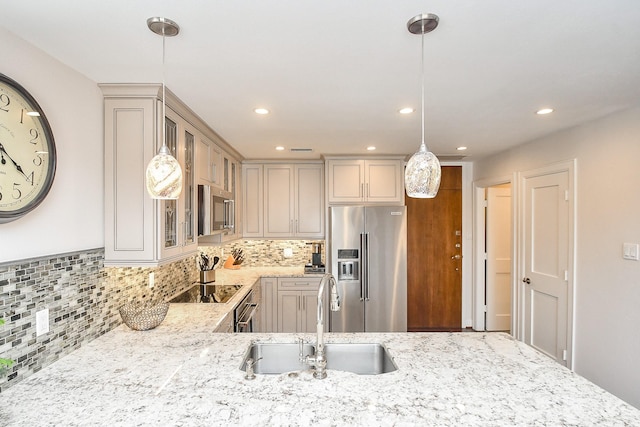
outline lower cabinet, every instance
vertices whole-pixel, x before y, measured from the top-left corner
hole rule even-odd
[[[216,333],[233,333],[234,331],[233,316],[233,312],[229,312],[225,317],[218,327],[213,331]]]
[[[313,332],[316,328],[317,302],[317,291],[278,291],[278,309],[277,322],[278,332],[284,332],[288,333],[295,332]]]
[[[317,293],[321,278],[313,278],[301,277],[299,278],[261,278],[262,292],[262,322],[263,332],[316,332],[317,305]]]

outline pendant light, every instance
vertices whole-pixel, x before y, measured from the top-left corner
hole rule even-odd
[[[422,139],[419,151],[414,154],[409,160],[405,169],[405,185],[407,196],[415,198],[434,198],[438,191],[440,185],[441,173],[441,169],[439,161],[435,155],[427,149],[425,142],[425,107],[424,58],[424,35],[432,31],[437,27],[439,20],[438,16],[433,14],[420,14],[410,19],[407,24],[408,30],[413,34],[421,34],[422,39],[421,50],[422,48],[421,67],[422,93],[421,101],[422,117]]]
[[[157,17],[152,17],[147,20],[147,24],[150,30],[156,34],[161,35],[163,40],[162,49],[162,64],[163,68],[162,87],[162,145],[157,155],[151,159],[146,170],[146,185],[149,195],[154,199],[178,199],[182,190],[182,171],[180,165],[176,159],[171,153],[166,144],[166,104],[164,68],[165,68],[165,38],[174,36],[179,33],[179,26],[173,21],[165,18]]]

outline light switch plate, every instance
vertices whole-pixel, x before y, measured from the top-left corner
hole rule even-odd
[[[36,312],[36,336],[40,336],[49,332],[49,309],[44,309]]]
[[[640,245],[636,243],[623,243],[623,259],[630,260],[636,260],[636,261],[640,260]]]

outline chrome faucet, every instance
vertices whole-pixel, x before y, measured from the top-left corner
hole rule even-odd
[[[317,339],[315,356],[306,356],[304,362],[315,368],[314,377],[318,379],[326,378],[326,368],[327,362],[324,350],[324,315],[323,300],[325,284],[329,281],[330,289],[330,310],[335,312],[340,310],[340,303],[336,281],[332,274],[325,274],[322,279],[318,291],[317,316]]]

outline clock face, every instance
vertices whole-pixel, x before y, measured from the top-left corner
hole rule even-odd
[[[34,98],[19,84],[0,73],[0,223],[12,221],[34,209],[46,197],[52,184],[56,166],[56,153],[53,135],[44,113]]]

